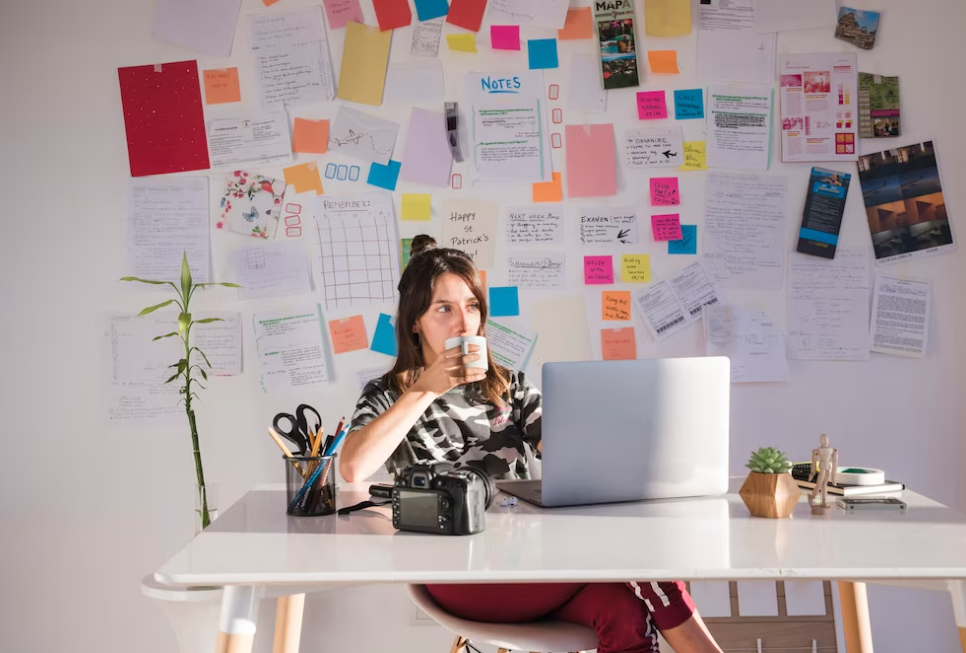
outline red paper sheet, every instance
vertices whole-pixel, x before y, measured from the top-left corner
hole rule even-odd
[[[118,72],[132,177],[210,169],[197,61],[192,61],[120,68]]]
[[[412,15],[408,0],[373,0],[373,5],[381,32],[408,26],[412,23]]]
[[[478,32],[481,26],[486,6],[486,0],[452,0],[446,21],[451,24],[455,25],[474,32]]]

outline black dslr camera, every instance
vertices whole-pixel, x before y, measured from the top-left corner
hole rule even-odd
[[[392,493],[393,526],[400,530],[453,535],[475,534],[485,529],[485,512],[496,493],[491,479],[481,470],[471,467],[456,469],[449,463],[436,463],[428,465],[414,465],[403,470],[396,478]]]

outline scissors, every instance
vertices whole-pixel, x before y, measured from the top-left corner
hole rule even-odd
[[[303,455],[311,449],[311,435],[315,434],[321,426],[321,418],[318,412],[308,404],[302,404],[297,407],[294,415],[287,413],[280,413],[275,416],[273,423],[273,427],[278,434],[295,444],[298,449],[298,454]],[[311,429],[306,416],[307,410],[316,416]],[[289,426],[284,429],[279,425],[281,420],[287,420]]]

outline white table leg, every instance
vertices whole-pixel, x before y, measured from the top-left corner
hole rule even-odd
[[[273,653],[298,653],[299,649],[304,606],[305,593],[278,597],[276,601],[276,616],[273,649]]]
[[[224,586],[218,633],[215,648],[215,653],[251,653],[255,634],[259,603],[262,592],[261,587],[249,586]]]
[[[960,580],[951,580],[947,582],[948,590],[952,599],[956,624],[958,629],[960,644],[962,651],[966,653],[966,581]]]
[[[873,653],[871,628],[866,588],[865,583],[838,581],[839,597],[842,616],[842,624],[846,642],[846,653]]]

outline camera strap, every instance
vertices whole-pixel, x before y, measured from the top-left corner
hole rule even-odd
[[[390,500],[379,502],[375,502],[368,500],[369,501],[364,501],[349,507],[342,508],[338,510],[338,515],[347,515],[352,512],[369,508],[388,505],[392,502]]]

